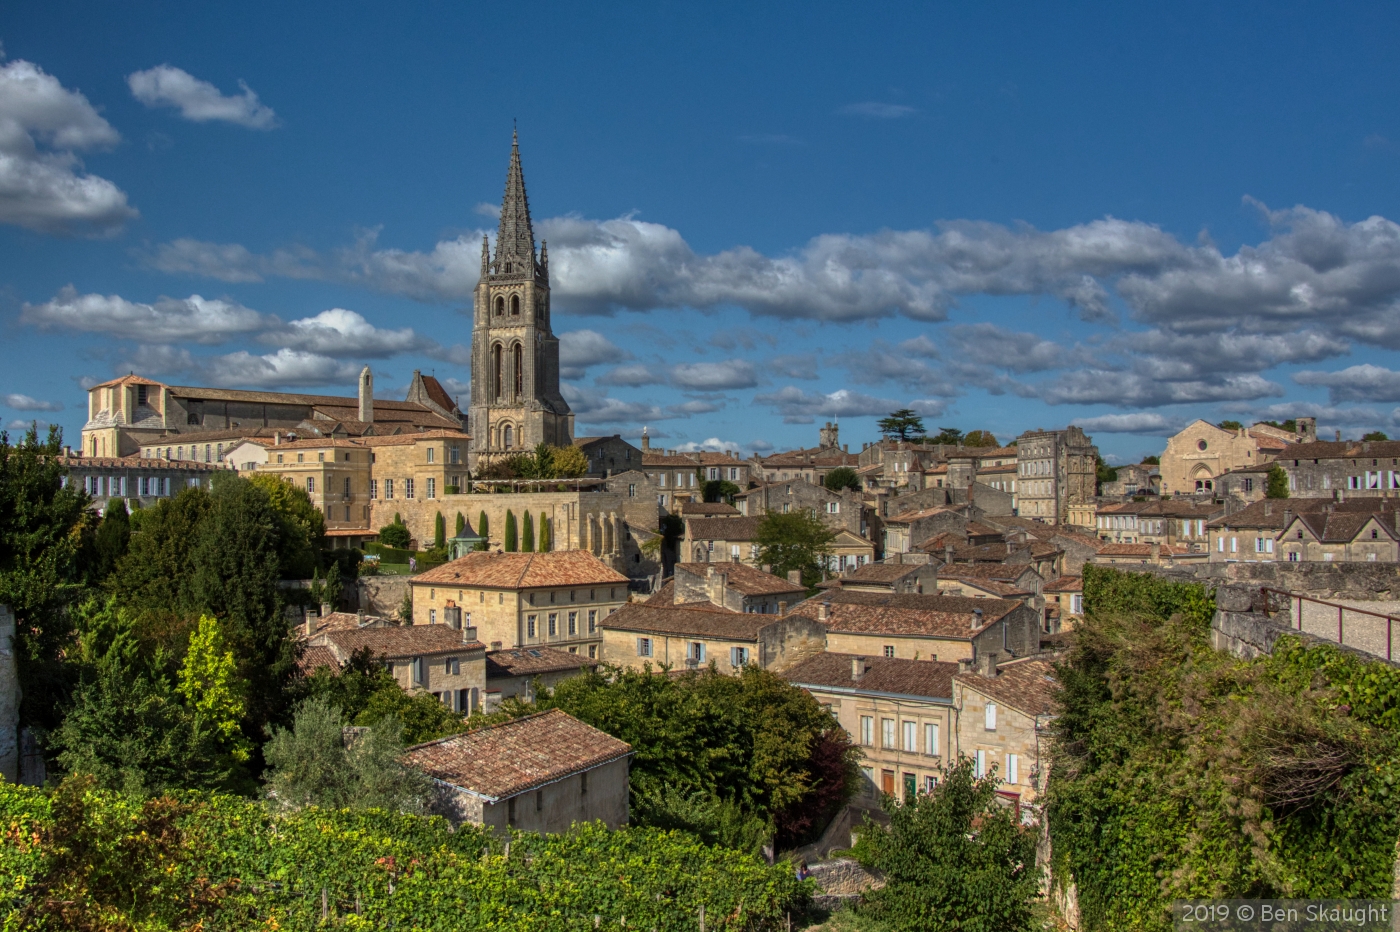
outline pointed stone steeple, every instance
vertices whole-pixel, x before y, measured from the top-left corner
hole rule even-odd
[[[499,223],[495,260],[491,270],[498,275],[533,275],[535,270],[535,254],[533,233],[518,144],[518,134],[513,133],[512,149]]]

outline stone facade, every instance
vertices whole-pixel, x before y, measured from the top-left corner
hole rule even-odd
[[[68,471],[64,482],[80,487],[97,501],[98,508],[103,511],[109,498],[125,499],[129,508],[139,503],[143,507],[149,507],[161,500],[176,495],[184,488],[194,486],[208,488],[214,474],[222,468],[218,465],[199,462],[172,462],[145,459],[137,456],[115,457],[92,457],[64,456],[61,461]]]
[[[1298,422],[1299,433],[1289,434],[1267,425],[1257,425],[1248,429],[1226,429],[1198,419],[1169,439],[1159,467],[1161,493],[1176,495],[1213,491],[1218,478],[1230,471],[1269,462],[1283,454],[1291,443],[1316,440],[1315,419],[1301,418]]]
[[[748,490],[735,497],[735,504],[741,515],[760,517],[768,513],[811,512],[828,526],[836,530],[847,530],[863,537],[867,536],[868,530],[862,493],[847,489],[837,492],[799,478],[781,482],[769,482]]]
[[[551,328],[550,289],[547,244],[536,251],[517,139],[513,142],[494,256],[483,236],[480,277],[473,298],[474,321],[472,339],[470,430],[472,437],[471,467],[546,443],[563,447],[573,443],[573,414],[559,390],[559,343]]]
[[[617,435],[609,436],[575,438],[574,443],[588,458],[588,476],[601,477],[632,470],[641,470],[643,466],[643,451]]]
[[[633,604],[604,621],[604,661],[633,669],[666,664],[675,669],[714,667],[721,673],[733,673],[748,664],[779,670],[825,649],[825,629],[811,618],[790,614],[779,616]]]
[[[1289,445],[1272,463],[1282,468],[1289,478],[1289,494],[1291,498],[1383,497],[1400,495],[1400,441],[1328,441]],[[1245,501],[1262,500],[1266,486],[1267,469],[1257,467],[1251,470],[1242,470],[1225,477],[1224,483],[1230,493]]]
[[[1021,803],[1036,804],[1044,789],[1050,743],[1048,729],[1052,717],[1050,700],[1054,689],[1052,660],[1029,658],[998,664],[991,656],[977,669],[959,673],[953,680],[953,702],[957,709],[957,752],[973,758],[978,777],[990,772],[994,766],[1001,785],[999,791],[1016,796]]]
[[[1019,515],[1052,524],[1065,524],[1082,527],[1092,527],[1097,483],[1097,449],[1081,429],[1072,426],[1063,430],[1027,431],[1017,438],[1018,483],[1017,501]]]

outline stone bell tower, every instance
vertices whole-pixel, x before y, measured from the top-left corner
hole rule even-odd
[[[573,415],[559,388],[559,343],[550,327],[550,294],[547,245],[536,252],[517,138],[513,139],[494,257],[484,236],[482,245],[481,276],[475,290],[470,404],[471,468],[531,448],[541,442],[564,447],[573,442]]]

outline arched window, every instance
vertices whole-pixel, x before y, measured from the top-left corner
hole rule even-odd
[[[523,391],[523,349],[521,344],[516,343],[513,348],[513,369],[514,393],[516,398],[522,397]]]
[[[511,299],[511,316],[519,316],[520,312],[520,300],[519,295],[513,295]]]
[[[493,345],[492,356],[492,371],[494,395],[495,399],[500,399],[503,394],[503,374],[502,370],[503,358],[503,351],[500,343]]]
[[[508,450],[513,448],[514,433],[511,425],[507,424],[504,428],[502,433],[503,439],[502,444],[503,448]]]
[[[503,316],[505,309],[505,301],[504,297],[497,297],[495,305],[495,312],[496,316]]]

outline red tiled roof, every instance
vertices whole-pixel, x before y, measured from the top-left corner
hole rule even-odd
[[[740,511],[727,503],[719,502],[712,503],[706,502],[684,502],[680,504],[679,513],[683,516],[740,516]]]
[[[974,690],[1030,716],[1039,715],[1051,711],[1059,686],[1054,676],[1054,665],[1051,659],[1025,658],[999,664],[996,677],[987,677],[972,673],[958,673],[955,678],[958,684]]]
[[[678,563],[675,568],[702,577],[707,577],[713,573],[724,573],[726,577],[726,585],[746,595],[760,595],[805,592],[806,588],[799,584],[795,584],[784,578],[757,568],[740,563]]]
[[[1083,576],[1069,575],[1064,575],[1044,584],[1043,592],[1077,592],[1083,590]]]
[[[206,463],[189,460],[167,460],[133,455],[125,457],[106,457],[66,456],[59,455],[58,461],[67,468],[129,469],[150,470],[177,470],[207,472],[228,469],[221,463]]]
[[[910,576],[929,569],[928,564],[911,564],[869,563],[861,566],[850,574],[840,578],[841,582],[893,583]]]
[[[326,667],[334,671],[339,671],[340,665],[333,652],[329,648],[320,646],[305,647],[298,659],[298,670],[304,675],[312,675],[317,668]]]
[[[758,526],[762,517],[706,517],[686,519],[686,537],[691,540],[751,541],[756,539]]]
[[[609,567],[588,551],[561,551],[544,553],[505,553],[475,552],[410,578],[410,585],[444,585],[448,587],[466,587],[512,589],[571,586],[611,586],[627,584],[628,578]]]
[[[1143,543],[1110,543],[1104,545],[1099,552],[1100,556],[1132,556],[1151,557],[1154,544]],[[1168,544],[1160,544],[1160,555],[1165,556],[1172,556],[1189,552]]]
[[[366,647],[373,656],[392,659],[427,655],[458,653],[485,649],[480,641],[463,641],[460,631],[445,625],[400,625],[387,627],[367,627],[344,630],[329,630],[312,637],[312,646],[331,645],[346,656]]]
[[[653,632],[730,640],[757,641],[761,629],[776,623],[783,617],[775,614],[744,613],[713,610],[708,602],[700,607],[654,605],[649,603],[631,603],[606,618],[600,623],[605,630],[620,630],[644,633]]]
[[[952,700],[952,680],[958,669],[956,663],[865,656],[865,669],[859,680],[854,678],[854,663],[859,655],[845,653],[823,652],[799,663],[780,674],[792,684],[805,687],[824,687]]]
[[[546,673],[576,671],[584,668],[595,669],[599,662],[580,655],[555,648],[541,646],[491,651],[486,653],[486,680],[522,676],[533,676]]]
[[[439,780],[496,802],[563,778],[624,758],[631,753],[631,746],[556,709],[414,746],[405,751],[405,761]]]
[[[827,603],[828,618],[823,623],[831,631],[849,633],[869,633],[967,639],[986,626],[999,620],[1022,606],[1018,601],[988,598],[966,598],[946,595],[894,594],[840,589],[818,595],[799,604],[789,614],[799,614],[814,620],[818,619],[821,604]],[[973,626],[973,619],[978,619],[977,627]]]

